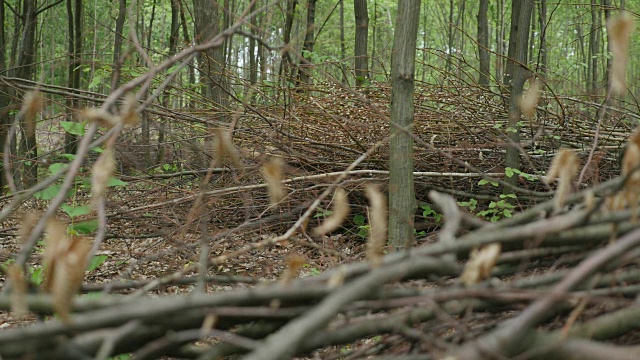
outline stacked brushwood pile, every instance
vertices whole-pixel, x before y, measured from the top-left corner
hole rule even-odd
[[[232,160],[228,167],[208,171],[200,191],[185,191],[145,206],[129,207],[124,200],[103,216],[111,221],[137,212],[171,214],[186,228],[201,215],[194,210],[201,203],[219,207],[207,220],[222,230],[181,245],[181,250],[206,255],[187,260],[201,263],[144,280],[125,279],[81,284],[81,292],[102,292],[101,296],[57,297],[16,287],[0,294],[0,309],[16,311],[17,304],[38,317],[21,326],[0,331],[0,356],[4,359],[58,359],[105,358],[131,353],[137,360],[163,357],[213,359],[242,355],[245,359],[282,359],[296,356],[317,358],[418,359],[432,358],[471,359],[504,357],[600,359],[640,357],[637,341],[640,313],[635,299],[640,292],[638,211],[638,178],[634,172],[640,163],[637,136],[631,138],[629,155],[618,165],[617,154],[631,131],[626,116],[612,117],[600,126],[598,151],[592,151],[595,130],[585,125],[588,116],[572,111],[570,99],[556,113],[542,109],[537,122],[528,124],[523,136],[524,165],[519,186],[511,189],[522,210],[491,223],[457,204],[472,197],[486,204],[500,196],[499,189],[485,184],[500,183],[508,170],[501,167],[505,145],[505,109],[499,96],[455,86],[459,94],[440,89],[417,94],[416,147],[417,197],[442,214],[444,224],[431,234],[418,235],[415,249],[383,255],[381,249],[374,249],[364,261],[348,262],[311,277],[298,278],[303,261],[292,257],[278,280],[216,274],[229,261],[253,262],[254,251],[283,244],[297,235],[306,237],[307,245],[322,248],[324,234],[337,228],[304,232],[306,222],[334,193],[354,205],[354,197],[339,195],[344,189],[362,191],[363,183],[386,181],[386,145],[388,89],[371,90],[365,99],[354,93],[333,92],[296,99],[297,108],[282,114],[266,109],[237,120],[232,139],[221,130],[217,139]],[[225,238],[270,229],[275,233],[237,248],[214,247]],[[191,291],[187,294],[157,295],[164,288],[178,285]],[[60,230],[65,247],[89,252]],[[550,178],[558,178],[558,187],[541,179],[550,167]],[[343,259],[350,256],[328,249],[328,255]],[[265,211],[269,203],[280,203],[279,211]],[[581,186],[571,186],[585,168]],[[274,167],[291,167],[285,175]],[[249,212],[243,222],[238,209]],[[205,292],[206,286],[215,286],[216,292]],[[287,193],[273,184],[284,183]],[[266,183],[257,170],[261,164]],[[266,162],[275,155],[281,162]]]

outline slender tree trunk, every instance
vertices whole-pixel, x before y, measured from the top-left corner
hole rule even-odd
[[[33,80],[35,73],[36,43],[35,41],[37,28],[37,0],[25,0],[23,6],[24,11],[23,14],[24,24],[22,33],[20,50],[18,54],[18,64],[17,77],[22,79]],[[27,188],[33,185],[37,182],[37,152],[36,129],[37,125],[34,119],[24,119],[21,124],[22,137],[20,143],[20,152],[24,159],[24,176],[21,183],[19,180],[17,185],[22,186],[22,181]]]
[[[254,38],[250,36],[249,41],[249,50],[248,54],[249,58],[249,83],[253,86],[257,85],[258,75],[258,62],[259,60],[256,55],[256,42]],[[250,21],[250,33],[255,36],[259,35],[258,34],[257,21],[257,17],[253,17]],[[255,4],[251,7],[250,12],[253,12],[255,9]]]
[[[507,73],[509,77],[510,90],[510,103],[507,133],[512,143],[506,148],[506,157],[505,166],[515,169],[520,169],[520,160],[519,156],[520,142],[520,128],[521,110],[518,103],[518,100],[522,94],[524,82],[527,74],[525,69],[521,64],[527,64],[527,56],[530,22],[534,4],[533,0],[513,0],[512,5],[513,13],[511,17],[511,32],[509,42],[509,59],[507,65]],[[517,177],[513,176],[505,179],[510,183],[515,185],[517,181]]]
[[[340,28],[340,40],[341,64],[340,64],[342,75],[342,83],[347,86],[349,86],[345,63],[346,59],[346,50],[345,37],[344,14],[344,0],[340,0],[340,6],[339,10],[340,12],[339,16]]]
[[[489,88],[490,80],[489,76],[490,74],[490,68],[489,45],[488,41],[489,37],[489,30],[487,13],[488,11],[488,0],[479,0],[479,8],[477,17],[478,27],[477,37],[478,45],[479,69],[479,78],[478,82],[480,86],[487,89]]]
[[[5,146],[7,139],[7,135],[10,124],[10,119],[7,108],[9,104],[7,93],[8,89],[2,82],[0,85],[0,155],[3,155]],[[5,16],[5,0],[0,0],[0,70],[3,74],[7,70],[6,53]],[[6,180],[4,174],[3,163],[0,161],[0,194],[4,194],[4,188],[6,184]]]
[[[180,23],[179,17],[180,7],[179,0],[171,0],[171,13],[170,32],[168,38],[169,51],[168,56],[171,57],[176,53],[179,37]],[[162,120],[159,120],[158,145],[157,149],[156,162],[158,164],[162,164],[166,162],[165,138],[165,134],[167,123]],[[166,90],[163,92],[162,103],[164,107],[168,107],[171,99],[169,91]]]
[[[377,40],[378,33],[377,26],[377,19],[378,21],[377,12],[378,12],[377,5],[377,0],[373,0],[373,5],[374,9],[373,13],[372,40],[371,63],[369,70],[369,78],[373,78],[375,74],[375,68]]]
[[[589,94],[596,95],[598,87],[598,56],[599,51],[598,34],[600,30],[598,5],[596,0],[591,0],[591,27],[589,37],[589,70],[590,76],[588,79],[588,85],[587,90]]]
[[[303,59],[299,67],[298,86],[304,86],[310,84],[311,80],[310,74],[312,66],[312,57],[315,41],[315,16],[316,0],[308,0],[307,5],[307,26],[303,49]]]
[[[204,83],[204,93],[210,100],[213,107],[219,109],[218,116],[214,119],[213,123],[217,122],[221,123],[228,122],[224,111],[228,106],[228,99],[225,91],[226,85],[226,79],[224,75],[224,45],[201,52],[198,56],[198,70],[201,74],[200,81]],[[193,0],[196,41],[201,43],[211,38],[220,33],[221,16],[219,14],[217,2],[209,0]],[[209,135],[205,141],[205,149],[209,155],[213,149],[213,138],[215,127],[212,125],[209,126]],[[208,166],[208,161],[205,161],[205,166]]]
[[[292,46],[291,41],[291,33],[292,33],[294,17],[295,13],[295,9],[297,5],[297,0],[287,0],[287,7],[285,21],[285,26],[283,36],[283,41],[285,45],[285,48],[282,53],[282,59],[280,65],[279,74],[281,77],[283,85],[286,85],[291,79],[294,63],[288,50]]]
[[[540,32],[539,43],[539,65],[538,72],[544,76],[545,76],[548,68],[548,63],[547,44],[546,40],[547,32],[547,7],[546,0],[539,0],[539,17],[538,15]]]
[[[354,0],[354,9],[356,29],[355,30],[355,42],[354,47],[355,65],[356,87],[361,88],[366,83],[368,76],[368,61],[367,57],[368,47],[368,25],[369,21],[367,5],[367,0]]]
[[[413,140],[411,136],[414,112],[415,59],[420,8],[420,0],[399,0],[392,55],[391,77],[392,87],[390,115],[391,119],[391,135],[389,168],[390,172],[389,193],[390,206],[389,211],[389,241],[396,250],[413,246],[414,217],[416,208],[413,175]]]
[[[113,72],[111,82],[111,91],[115,90],[119,84],[120,74],[120,70],[122,63],[121,54],[122,56],[122,45],[124,36],[123,32],[126,13],[127,9],[126,0],[119,0],[119,8],[118,15],[116,20],[116,24],[114,38],[113,68]]]
[[[454,48],[454,0],[449,0],[449,10],[448,35],[447,51],[446,72],[447,74],[451,73],[452,69],[452,59]]]
[[[82,73],[81,63],[83,31],[82,27],[83,7],[82,0],[67,0],[68,30],[68,59],[69,63],[68,70],[68,86],[70,89],[79,90]],[[75,154],[77,149],[78,136],[67,132],[65,135],[65,153],[70,154]],[[75,121],[73,114],[80,106],[76,97],[70,97],[67,102],[68,108],[72,110],[67,114],[67,121],[71,122]]]

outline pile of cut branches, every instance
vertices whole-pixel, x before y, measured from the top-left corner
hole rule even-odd
[[[640,273],[636,267],[640,252],[640,231],[636,228],[638,208],[615,206],[635,185],[635,176],[627,174],[628,181],[620,177],[584,191],[567,195],[559,209],[557,200],[548,201],[496,223],[483,223],[457,206],[453,197],[432,191],[430,198],[444,213],[445,224],[434,243],[424,243],[410,251],[386,254],[377,267],[368,262],[351,263],[315,276],[299,279],[290,276],[271,282],[219,276],[207,277],[168,276],[154,281],[94,285],[92,290],[129,289],[130,293],[75,298],[70,316],[50,318],[57,306],[50,296],[39,294],[24,295],[21,302],[42,320],[0,332],[0,357],[7,358],[59,359],[106,358],[129,352],[138,360],[168,356],[180,358],[216,359],[242,353],[245,359],[281,359],[312,354],[317,358],[380,358],[411,359],[440,358],[448,354],[459,359],[473,359],[521,356],[529,358],[634,359],[640,356],[638,347],[629,346],[639,333],[640,311],[635,299],[640,292]],[[197,291],[183,295],[147,296],[157,286],[200,282],[231,285],[231,290],[208,293]],[[0,295],[0,309],[9,310],[15,303],[9,293]],[[295,273],[300,266],[291,261],[289,270]]]

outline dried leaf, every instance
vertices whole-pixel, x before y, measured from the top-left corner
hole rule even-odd
[[[321,236],[339,228],[350,212],[350,208],[346,191],[340,187],[335,190],[334,201],[332,208],[332,214],[326,218],[322,224],[313,230],[313,234],[316,236]]]
[[[381,193],[378,185],[371,184],[367,184],[365,188],[366,194],[370,204],[369,211],[369,222],[370,226],[368,242],[367,256],[373,267],[377,267],[380,263],[384,254],[384,248],[386,244],[387,236],[387,204],[386,197]]]
[[[292,281],[298,277],[300,271],[306,262],[305,258],[297,254],[291,254],[286,258],[287,267],[284,272],[282,276],[282,283],[287,286]]]
[[[492,270],[496,263],[501,251],[501,243],[494,243],[484,246],[481,250],[475,249],[471,252],[470,257],[466,265],[463,273],[461,277],[462,282],[467,286],[471,286],[476,284],[485,279],[489,278]]]
[[[558,186],[554,198],[554,207],[555,211],[561,210],[565,203],[567,196],[572,192],[572,183],[578,172],[579,168],[579,161],[574,151],[565,149],[560,149],[553,160],[546,177],[546,181],[550,183],[558,179]]]
[[[529,89],[518,102],[521,110],[524,115],[529,119],[533,119],[534,117],[536,108],[539,100],[540,94],[540,90],[541,84],[539,80],[534,80]]]
[[[628,59],[629,40],[634,27],[634,22],[631,16],[627,12],[622,12],[611,18],[607,24],[607,31],[609,35],[610,43],[610,47],[612,54],[612,63],[610,71],[610,77],[611,90],[617,94],[624,94],[626,91],[626,67]]]
[[[27,133],[32,133],[35,131],[36,119],[37,114],[42,111],[44,106],[44,102],[41,96],[39,91],[36,90],[25,93],[22,104],[21,111],[23,114]]]
[[[28,212],[22,215],[21,224],[18,234],[18,239],[20,243],[24,243],[27,238],[35,226],[40,217],[41,214],[36,212]]]
[[[9,297],[11,310],[17,318],[21,318],[28,313],[28,309],[27,303],[25,300],[26,292],[27,294],[28,285],[25,279],[23,271],[21,267],[14,263],[9,265],[6,270],[7,277],[12,285]]]
[[[125,99],[121,111],[121,121],[125,126],[130,127],[140,124],[140,116],[137,110],[136,111],[137,102],[136,98],[134,94],[129,94]]]
[[[104,197],[107,188],[108,182],[114,171],[115,171],[116,165],[114,158],[113,150],[111,147],[107,147],[102,153],[94,165],[92,171],[92,204],[97,204],[100,199]]]
[[[88,108],[83,110],[79,113],[79,117],[87,120],[91,122],[95,122],[102,127],[111,128],[119,124],[120,124],[121,120],[118,116],[117,118],[107,111],[101,108]]]
[[[68,236],[64,224],[57,220],[53,219],[48,222],[46,230],[47,234],[44,256],[45,267],[44,274],[45,278],[44,283],[44,289],[52,295],[54,308],[64,322],[68,320],[73,298],[80,288],[87,264],[87,258],[91,247],[89,241],[82,237]]]
[[[282,159],[277,157],[273,157],[261,167],[261,172],[267,183],[268,192],[271,204],[274,205],[280,202],[285,197],[286,193],[282,184],[284,163]]]
[[[213,156],[217,164],[222,165],[229,161],[238,171],[243,171],[244,168],[238,150],[233,144],[232,138],[230,132],[221,128],[216,128],[214,130],[215,138],[214,136]]]

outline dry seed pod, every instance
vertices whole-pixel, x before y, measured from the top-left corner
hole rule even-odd
[[[526,94],[521,97],[518,102],[521,110],[524,115],[529,119],[533,119],[535,114],[536,107],[538,103],[540,95],[540,85],[541,85],[539,80],[534,80]]]
[[[332,214],[324,220],[324,222],[313,230],[313,234],[316,236],[321,236],[339,228],[350,212],[350,208],[346,191],[343,188],[339,187],[335,189],[334,202],[332,208]]]
[[[88,108],[83,110],[79,114],[80,118],[85,119],[91,122],[95,122],[102,127],[111,128],[121,123],[121,119],[114,116],[107,111],[101,108]]]
[[[367,184],[365,188],[366,194],[370,204],[369,211],[369,222],[370,226],[368,242],[367,257],[374,267],[378,266],[382,259],[387,238],[387,202],[385,196],[380,191],[378,185],[371,184]]]
[[[8,279],[12,285],[9,297],[11,311],[14,313],[15,317],[20,318],[27,314],[28,310],[27,302],[25,300],[28,287],[22,269],[14,263],[7,266],[6,273]]]
[[[104,197],[109,180],[115,170],[116,166],[113,153],[113,149],[111,147],[107,147],[102,153],[94,165],[92,171],[92,204],[97,204],[100,199]]]
[[[287,267],[284,272],[282,276],[282,283],[286,285],[290,284],[291,282],[299,276],[300,271],[306,262],[305,258],[297,254],[291,254],[286,258]]]
[[[22,104],[21,111],[24,117],[24,122],[26,125],[26,129],[27,133],[32,133],[35,131],[36,119],[37,114],[42,111],[44,106],[44,102],[41,96],[39,91],[36,90],[25,93]]]
[[[85,238],[73,236],[67,236],[64,224],[57,220],[51,219],[47,224],[46,231],[47,235],[45,247],[44,258],[45,265],[44,272],[44,289],[52,295],[54,308],[63,321],[68,321],[73,298],[80,288],[84,275],[85,269],[87,265],[87,257],[91,248],[90,244]]]
[[[461,276],[462,282],[467,286],[474,285],[485,279],[489,278],[492,270],[496,263],[501,251],[501,247],[500,243],[493,243],[485,246],[479,250],[475,249],[471,252],[470,257]]]
[[[546,176],[545,180],[550,183],[558,179],[558,186],[554,198],[554,210],[557,211],[561,210],[566,200],[567,196],[571,193],[572,187],[572,183],[578,172],[579,168],[579,161],[574,151],[561,148],[554,158]]]
[[[612,54],[612,63],[610,71],[610,80],[611,90],[617,94],[624,94],[626,90],[626,85],[625,76],[628,57],[629,41],[634,25],[633,20],[629,14],[625,12],[621,13],[611,18],[607,24],[607,31],[609,35],[610,43],[610,47]]]
[[[228,161],[239,171],[243,171],[243,165],[238,151],[233,144],[232,138],[230,132],[221,128],[217,128],[214,130],[215,138],[214,136],[213,156],[217,164],[221,165]]]
[[[140,121],[140,117],[136,109],[137,101],[135,95],[129,94],[125,99],[121,111],[121,122],[126,126],[131,127],[137,125]]]
[[[282,159],[277,157],[273,157],[261,167],[261,172],[267,183],[268,191],[270,202],[273,206],[278,203],[285,197],[286,193],[282,184],[284,163]]]

